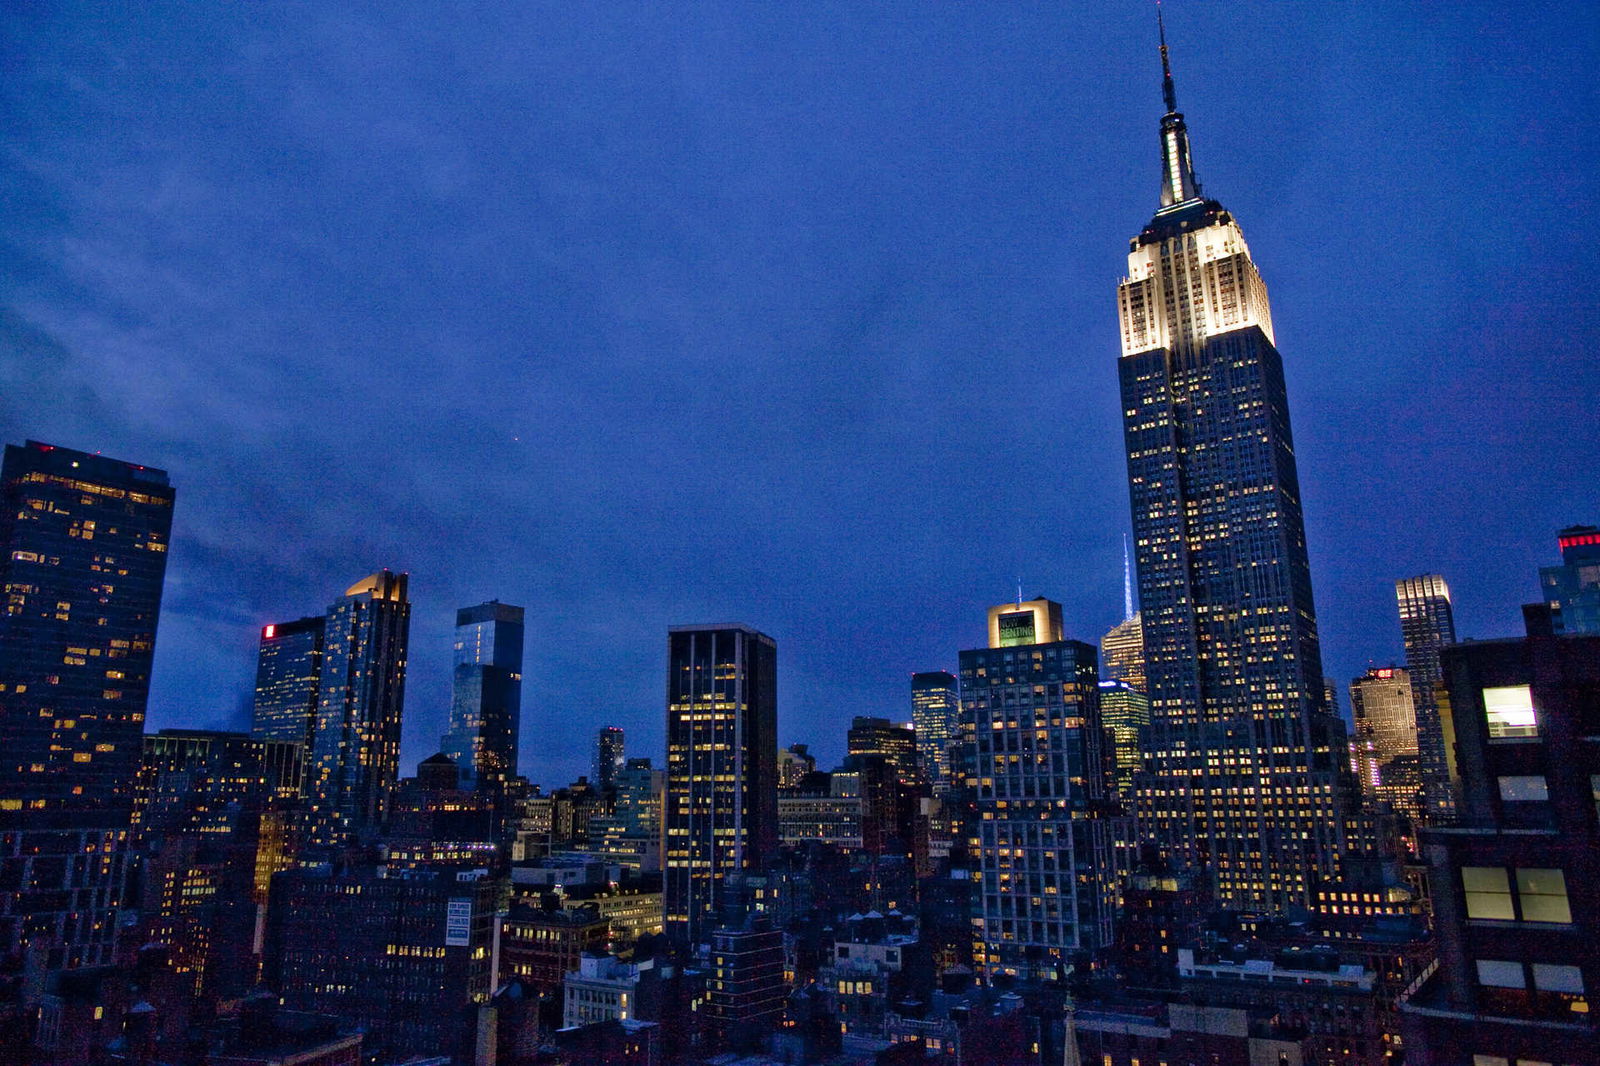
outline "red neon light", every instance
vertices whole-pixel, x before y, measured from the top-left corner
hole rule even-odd
[[[1592,533],[1569,536],[1558,537],[1559,548],[1564,549],[1576,546],[1600,545],[1600,533]]]
[[[263,634],[263,639],[272,639],[275,635],[275,625],[268,625],[264,627]]]
[[[1394,672],[1392,668],[1382,668],[1374,671],[1375,676],[1381,679],[1387,679],[1392,677]]]

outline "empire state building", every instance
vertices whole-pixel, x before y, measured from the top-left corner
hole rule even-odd
[[[1143,835],[1186,864],[1208,873],[1219,904],[1233,908],[1276,908],[1305,901],[1317,874],[1332,874],[1343,847],[1349,785],[1343,725],[1324,708],[1322,667],[1286,391],[1266,290],[1237,222],[1216,200],[1205,198],[1195,174],[1184,116],[1178,111],[1164,36],[1161,45],[1166,113],[1161,120],[1162,180],[1159,210],[1129,246],[1128,275],[1118,289],[1122,351],[1119,368],[1151,720],[1135,802]]]

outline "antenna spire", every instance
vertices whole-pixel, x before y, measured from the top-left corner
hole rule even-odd
[[[1158,21],[1158,29],[1163,76],[1163,95],[1168,114],[1177,112],[1174,81],[1171,74],[1167,44],[1165,40],[1163,15],[1161,1],[1157,0],[1156,5]]]

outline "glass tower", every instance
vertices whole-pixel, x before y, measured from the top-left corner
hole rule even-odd
[[[978,895],[973,936],[982,945],[977,967],[987,975],[1006,973],[1032,978],[1060,975],[1076,955],[1096,953],[1110,945],[1115,880],[1107,822],[1102,816],[1105,798],[1105,764],[1095,648],[1084,643],[1061,639],[1059,606],[1045,599],[1021,605],[1034,620],[1055,620],[1032,630],[1033,640],[1016,641],[1018,605],[1009,604],[990,609],[990,648],[961,651],[959,659],[963,724],[973,736],[971,777],[975,781]]]
[[[311,788],[317,833],[327,843],[348,833],[381,829],[397,779],[410,612],[406,575],[383,570],[351,586],[327,611],[322,678],[312,750]]]
[[[727,875],[764,868],[777,846],[776,646],[772,638],[744,625],[700,625],[669,628],[667,715],[667,775],[665,801],[664,911],[666,935],[682,946],[705,941],[719,917]]]
[[[0,617],[0,956],[11,957],[31,948],[46,969],[110,964],[115,950],[116,912],[122,897],[133,784],[140,764],[142,735],[175,496],[164,471],[32,441],[6,448],[0,476],[0,575],[6,599]]]
[[[517,772],[525,609],[493,600],[457,611],[454,647],[453,688],[449,731],[441,739],[441,751],[457,764],[467,781],[480,790],[499,792]]]
[[[950,776],[949,747],[957,736],[959,712],[959,692],[956,676],[946,671],[915,672],[911,678],[912,717],[922,773],[937,794],[943,794],[949,787]]]
[[[1442,681],[1441,649],[1456,642],[1450,589],[1442,575],[1427,574],[1396,581],[1396,595],[1407,669],[1412,686],[1421,792],[1421,813],[1431,821],[1438,821],[1453,810],[1454,802],[1437,690]]]
[[[291,622],[263,626],[259,647],[252,732],[257,739],[297,742],[309,747],[316,723],[326,618],[315,616]]]
[[[603,790],[614,787],[618,777],[625,765],[625,732],[621,727],[609,726],[601,729],[597,735],[594,768],[594,783],[596,788]]]
[[[1343,724],[1326,712],[1319,645],[1286,390],[1265,288],[1236,221],[1217,201],[1203,197],[1192,166],[1184,117],[1178,110],[1164,40],[1161,207],[1130,245],[1127,274],[1118,291],[1121,333],[1120,378],[1150,714],[1146,784],[1137,800],[1144,831],[1176,858],[1210,872],[1218,902],[1229,907],[1276,908],[1304,901],[1315,875],[1332,872],[1342,845],[1349,781]]]

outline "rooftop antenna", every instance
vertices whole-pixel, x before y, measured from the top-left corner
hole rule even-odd
[[[1160,51],[1163,73],[1163,91],[1164,99],[1168,113],[1177,112],[1174,84],[1170,69],[1167,46],[1164,33],[1164,22],[1161,1],[1156,0],[1160,46]]]
[[[1023,601],[1022,584],[1022,580],[1020,576],[1017,577],[1017,606],[1020,607]]]

